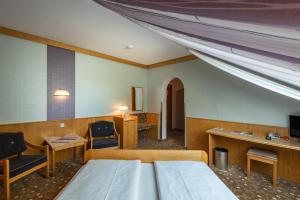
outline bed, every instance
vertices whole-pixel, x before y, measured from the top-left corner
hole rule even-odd
[[[85,155],[85,160],[86,164],[82,167],[67,185],[57,196],[55,199],[60,200],[74,199],[75,200],[91,200],[95,199],[116,200],[176,200],[186,200],[190,199],[205,200],[236,200],[238,199],[212,171],[207,165],[207,156],[206,152],[197,150],[104,150],[88,150]]]

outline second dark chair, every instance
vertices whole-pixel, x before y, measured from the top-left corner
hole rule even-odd
[[[116,130],[114,121],[99,121],[92,123],[90,126],[89,135],[90,143],[90,147],[93,149],[112,148],[119,148],[120,141],[120,137]]]

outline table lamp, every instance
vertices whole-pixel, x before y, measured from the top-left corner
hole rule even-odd
[[[128,110],[128,107],[124,105],[123,105],[119,107],[119,111],[121,111],[123,119],[124,118],[125,118],[126,111]]]

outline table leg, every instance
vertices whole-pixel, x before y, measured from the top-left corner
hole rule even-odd
[[[55,157],[55,150],[52,149],[52,175],[54,178],[55,174],[55,166],[56,162]]]
[[[76,159],[77,155],[76,157],[77,151],[76,152],[77,148],[75,146],[74,148],[74,159]]]
[[[215,145],[215,140],[213,135],[209,134],[209,165],[212,166],[213,164],[213,156]]]
[[[87,147],[87,146],[86,142],[83,147],[83,165],[85,162],[85,155]]]

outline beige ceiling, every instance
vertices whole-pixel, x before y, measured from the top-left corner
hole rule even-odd
[[[145,29],[118,15],[113,12],[102,7],[91,0],[0,0],[0,26],[36,35],[61,42],[121,58],[147,65],[184,56],[189,54],[184,48]],[[128,44],[134,45],[133,50],[125,50]]]

